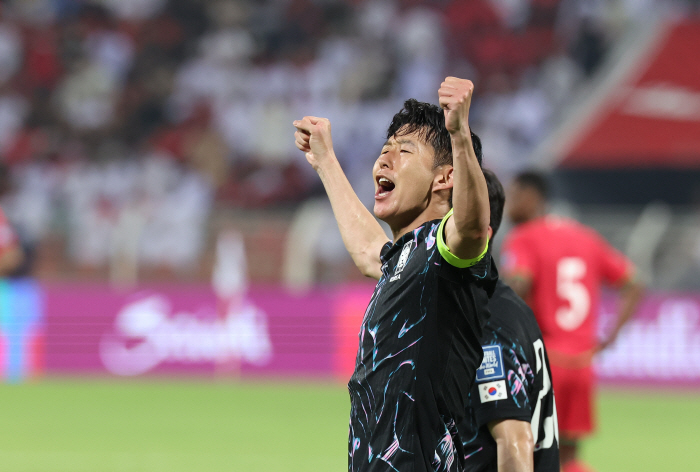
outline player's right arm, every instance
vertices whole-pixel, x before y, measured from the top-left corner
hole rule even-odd
[[[529,297],[532,286],[533,278],[535,271],[535,258],[532,252],[532,245],[527,243],[521,235],[515,232],[508,235],[504,242],[500,267],[504,281],[515,291],[518,296],[525,300]]]
[[[382,248],[388,239],[380,225],[359,199],[352,188],[339,163],[333,149],[330,120],[323,118],[308,116],[294,122],[296,146],[305,153],[307,160],[318,174],[327,193],[346,248],[362,274],[377,280],[382,276],[380,254]]]
[[[505,419],[490,422],[488,425],[489,430],[497,445],[497,464],[499,472],[534,472],[534,441],[530,422],[512,419]]]

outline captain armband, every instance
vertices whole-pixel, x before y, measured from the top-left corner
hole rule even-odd
[[[444,226],[446,222],[453,214],[453,210],[452,208],[442,220],[438,229],[437,241],[438,249],[443,258],[451,265],[460,268],[466,268],[474,266],[484,258],[488,251],[489,245],[489,240],[487,243],[482,253],[477,257],[469,259],[462,259],[452,253],[445,243],[444,232]]]

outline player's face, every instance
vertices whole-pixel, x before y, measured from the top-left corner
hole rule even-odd
[[[434,166],[434,151],[431,145],[424,142],[422,138],[415,133],[391,137],[384,145],[380,155],[373,167],[373,173],[375,188],[375,196],[374,213],[380,219],[388,223],[390,227],[394,228],[409,224],[425,210],[431,199],[432,186],[436,173]]]
[[[521,185],[517,183],[513,183],[508,190],[506,200],[506,211],[510,220],[515,224],[523,223],[536,217],[540,213],[541,199],[536,191],[529,187]]]

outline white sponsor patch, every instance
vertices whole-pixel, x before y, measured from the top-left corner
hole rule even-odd
[[[506,383],[504,379],[499,381],[490,382],[478,385],[479,396],[481,403],[484,403],[499,400],[507,399],[507,392]]]

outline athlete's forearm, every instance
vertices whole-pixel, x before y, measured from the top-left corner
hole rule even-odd
[[[490,213],[487,185],[473,148],[471,134],[468,122],[470,105],[474,87],[471,81],[448,76],[438,91],[440,105],[445,111],[445,124],[451,138],[453,161],[452,177],[453,189],[452,197],[453,215],[445,224],[445,241],[451,253],[461,259],[474,259],[482,255],[488,241],[488,232]]]
[[[501,420],[489,424],[489,429],[497,445],[497,463],[499,472],[533,472],[534,468],[534,446],[530,424],[526,422],[517,420]]]
[[[642,299],[644,292],[644,287],[640,282],[632,281],[627,284],[621,291],[621,298],[619,302],[618,314],[614,328],[599,348],[604,349],[614,342],[622,328],[632,317]]]
[[[532,452],[532,448],[523,444],[515,443],[502,442],[497,444],[497,450],[498,472],[532,472],[534,468],[534,464]]]
[[[381,276],[381,268],[380,253],[382,246],[389,240],[377,221],[362,203],[357,196],[344,173],[337,159],[333,155],[316,168],[329,198],[345,246],[359,270],[366,276],[371,277],[378,280]]]
[[[469,258],[478,256],[483,250],[487,240],[490,215],[490,211],[487,185],[473,148],[471,137],[467,127],[467,129],[451,135],[453,152],[453,207],[454,211],[453,216],[455,227],[460,236],[464,239],[464,245],[470,250],[463,257]]]

